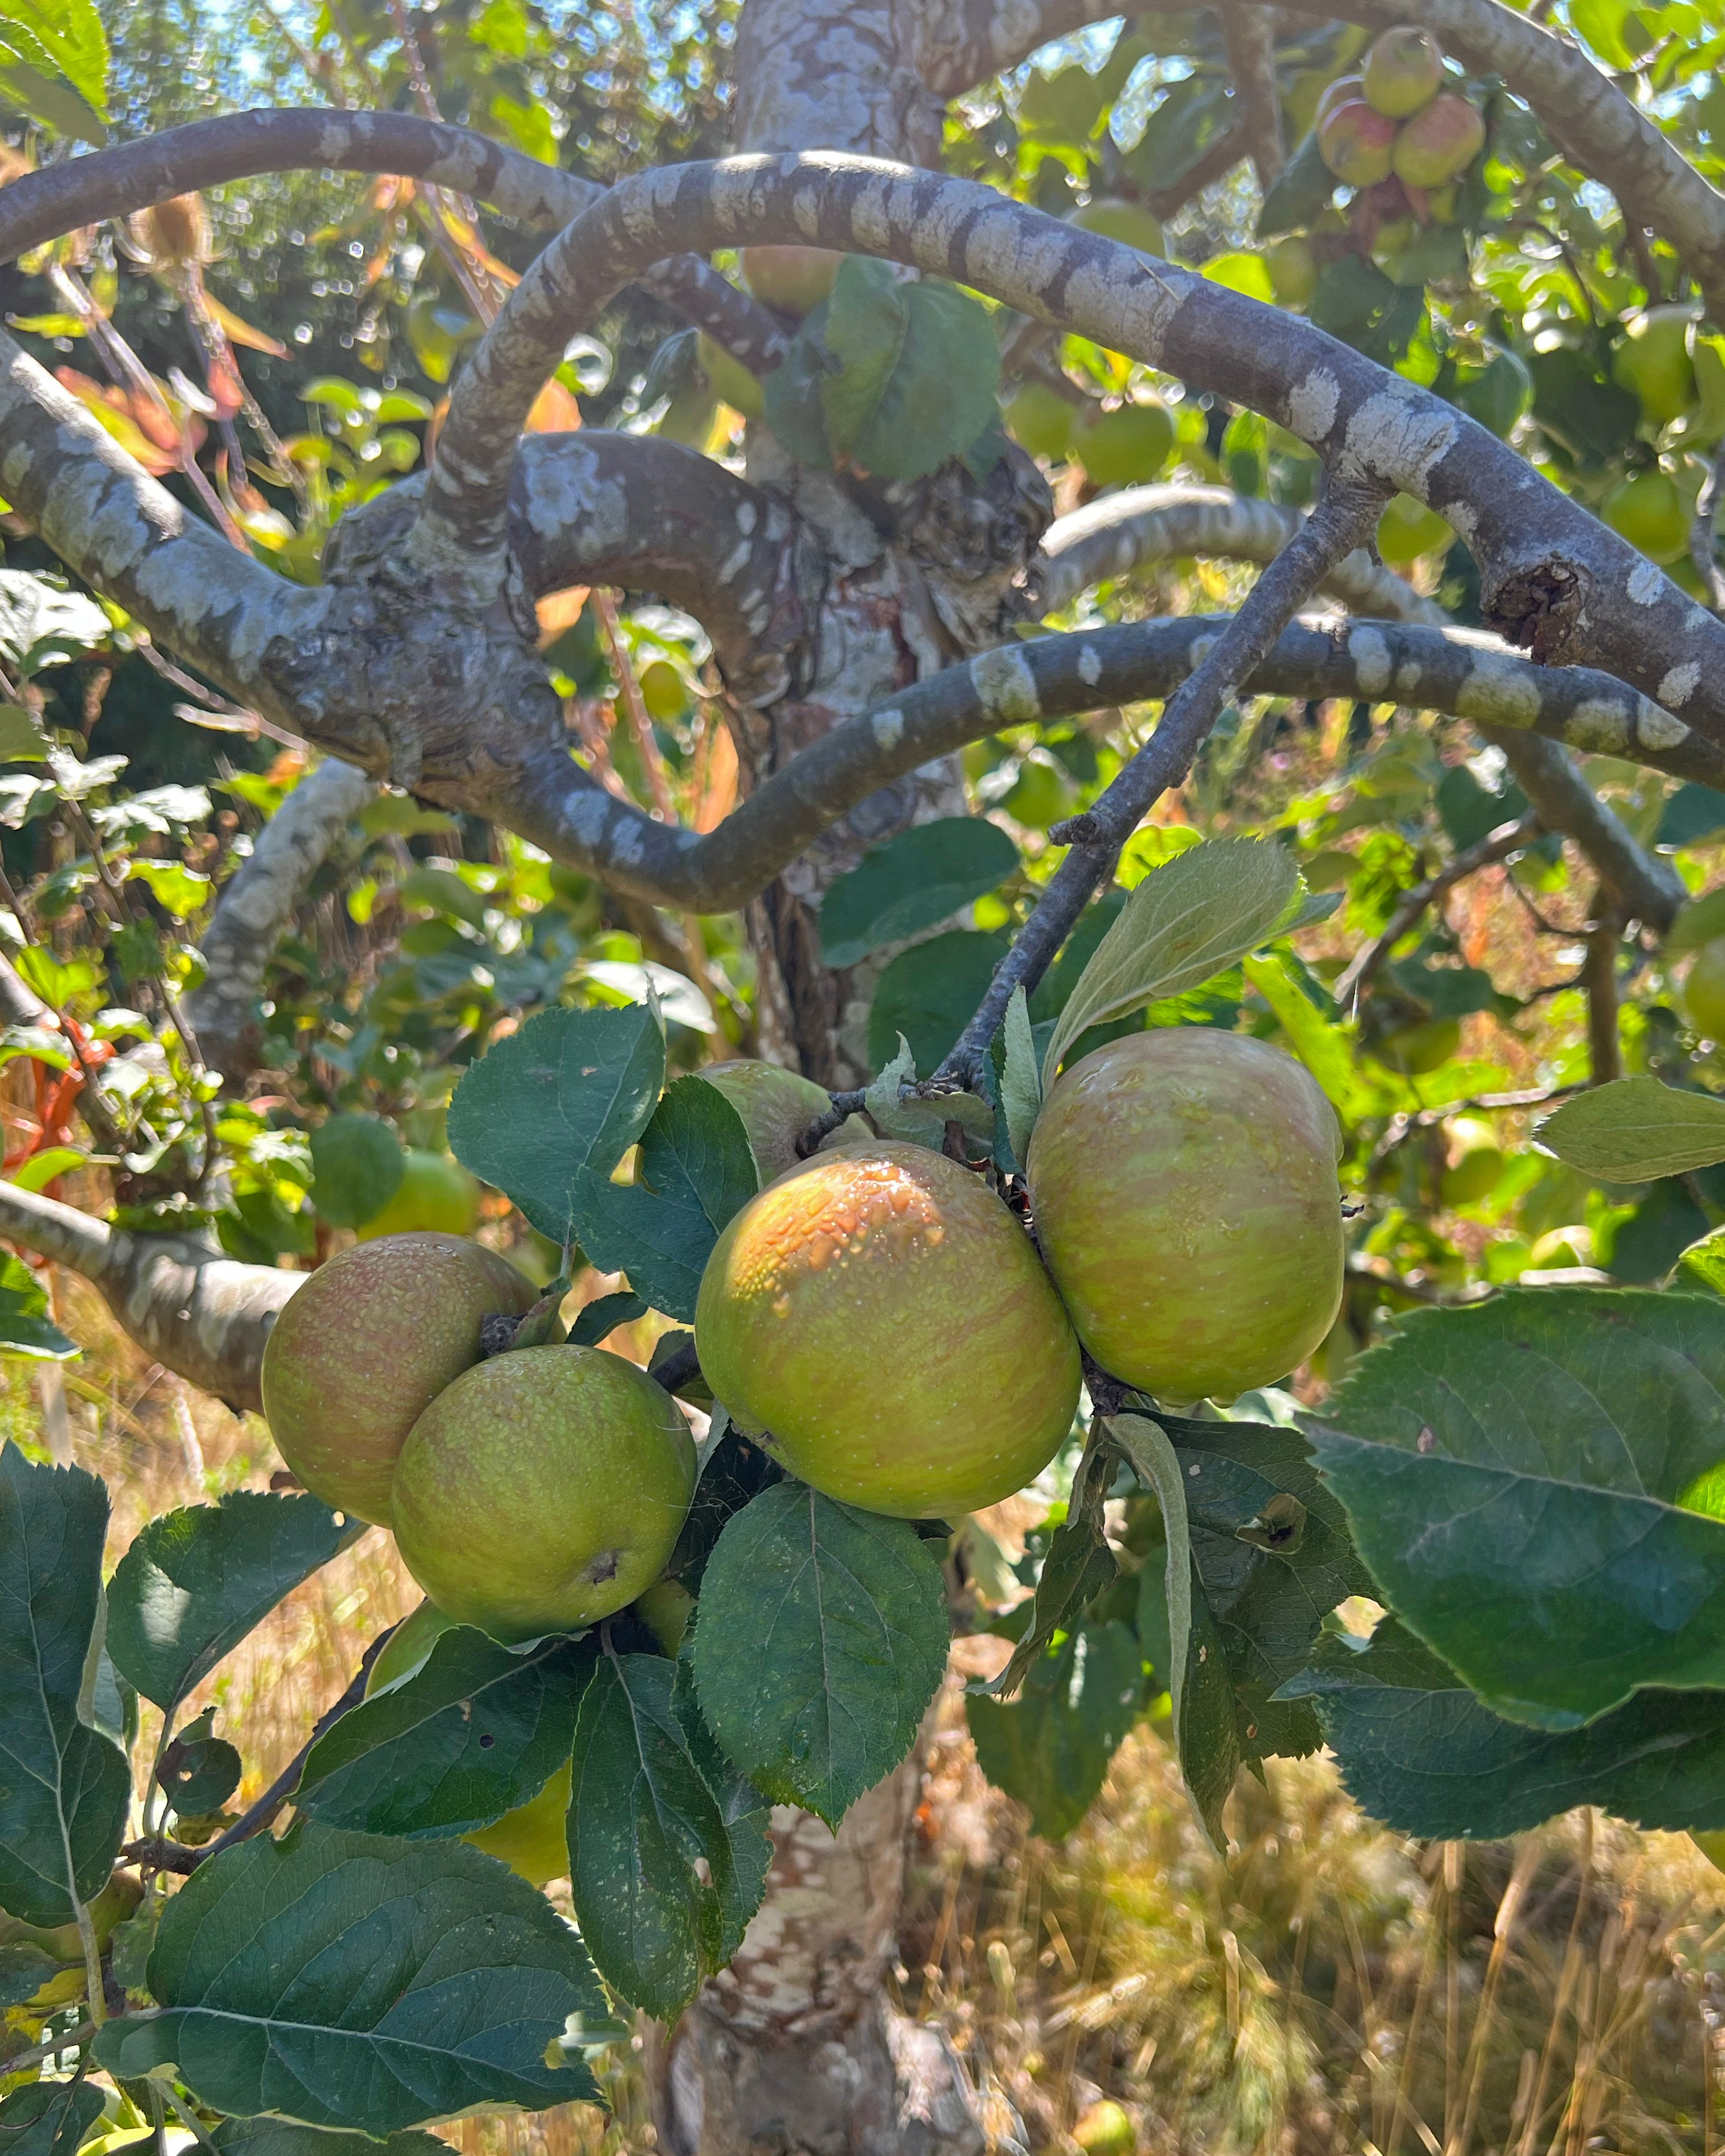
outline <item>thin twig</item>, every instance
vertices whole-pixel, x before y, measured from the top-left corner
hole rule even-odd
[[[1579,977],[1587,995],[1591,1085],[1599,1086],[1622,1076],[1619,1014],[1618,957],[1624,922],[1620,907],[1601,887],[1595,897],[1597,916],[1588,934],[1587,955]]]
[[[1457,853],[1442,869],[1403,894],[1382,932],[1360,951],[1333,986],[1336,1004],[1344,1009],[1362,998],[1393,948],[1430,908],[1440,903],[1456,885],[1485,867],[1506,860],[1533,843],[1544,828],[1532,814],[1497,826],[1472,845]]]
[[[81,2023],[69,2033],[46,2041],[25,2051],[8,2054],[0,2061],[0,2069],[9,2077],[24,2068],[78,2047],[95,2034],[97,2025],[94,2020]]]
[[[1050,837],[1071,847],[994,976],[981,1006],[935,1075],[936,1081],[973,1085],[1015,988],[1034,988],[1095,892],[1111,875],[1121,847],[1162,793],[1183,782],[1203,741],[1283,630],[1330,569],[1370,535],[1384,500],[1374,488],[1334,488],[1257,581],[1229,625],[1168,702],[1154,734],[1087,811],[1053,828]]]

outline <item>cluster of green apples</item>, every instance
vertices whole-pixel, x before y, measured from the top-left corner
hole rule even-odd
[[[1446,87],[1443,52],[1427,30],[1412,26],[1399,26],[1384,32],[1369,48],[1360,73],[1332,82],[1320,98],[1316,121],[1320,156],[1335,177],[1354,190],[1368,189],[1394,177],[1409,192],[1415,210],[1448,222],[1453,218],[1454,202],[1431,203],[1432,193],[1452,187],[1481,151],[1486,139],[1483,116],[1464,95]]]
[[[1221,1399],[1287,1374],[1323,1339],[1339,1308],[1343,1263],[1336,1118],[1304,1068],[1262,1042],[1199,1028],[1127,1034],[1086,1055],[1055,1084],[1034,1129],[1026,1169],[1035,1240],[980,1173],[926,1147],[858,1137],[789,1168],[732,1219],[708,1260],[697,1303],[696,1335],[704,1375],[735,1421],[799,1478],[840,1502],[906,1518],[947,1517],[1000,1501],[1035,1477],[1070,1432],[1082,1376],[1081,1348],[1114,1377],[1172,1405]]]
[[[1690,306],[1675,304],[1652,306],[1627,323],[1612,356],[1613,380],[1637,399],[1644,429],[1653,435],[1694,413],[1702,397],[1692,349],[1697,312]],[[1699,463],[1679,455],[1661,461],[1643,448],[1636,451],[1645,460],[1610,487],[1598,507],[1603,521],[1655,562],[1668,567],[1676,566],[1684,582],[1697,499],[1705,473]]]
[[[1303,311],[1315,298],[1327,254],[1365,252],[1397,282],[1420,281],[1404,264],[1422,228],[1459,222],[1458,182],[1484,147],[1484,118],[1445,72],[1442,51],[1426,31],[1405,25],[1385,32],[1369,47],[1360,69],[1327,85],[1317,99],[1313,123],[1318,155],[1329,172],[1353,192],[1346,212],[1328,206],[1309,231],[1290,234],[1270,247],[1266,263],[1276,297],[1284,306]]]
[[[1034,1480],[1069,1435],[1079,1399],[1084,1348],[1112,1375],[1173,1405],[1224,1399],[1285,1374],[1317,1348],[1336,1319],[1343,1281],[1337,1127],[1327,1101],[1303,1067],[1261,1042],[1199,1028],[1128,1034],[1088,1055],[1055,1083],[1035,1127],[1027,1168],[1035,1240],[982,1173],[923,1147],[880,1140],[857,1117],[806,1160],[796,1143],[829,1097],[809,1080],[758,1062],[722,1063],[703,1073],[737,1108],[766,1183],[719,1236],[700,1287],[695,1336],[714,1397],[790,1472],[833,1498],[891,1517],[948,1517],[998,1502]],[[505,1643],[582,1630],[632,1604],[663,1634],[661,1600],[687,1601],[664,1575],[693,1496],[696,1455],[678,1403],[643,1369],[601,1348],[549,1343],[489,1352],[487,1319],[524,1317],[539,1291],[495,1251],[454,1235],[413,1231],[358,1243],[313,1274],[279,1317],[263,1359],[263,1404],[278,1450],[304,1485],[338,1512],[390,1528],[427,1601],[392,1637],[371,1673],[372,1687],[404,1681],[450,1625],[473,1625]],[[540,1883],[562,1871],[567,1775],[474,1840]]]

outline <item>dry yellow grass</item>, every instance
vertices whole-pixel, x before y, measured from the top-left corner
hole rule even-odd
[[[1071,2126],[1099,2096],[1127,2107],[1144,2156],[1583,2156],[1584,2150],[1715,2156],[1718,2022],[1725,1963],[1725,1883],[1681,1835],[1643,1835],[1594,1815],[1576,1814],[1507,1845],[1415,1845],[1384,1832],[1356,1812],[1324,1759],[1273,1763],[1265,1785],[1243,1779],[1230,1812],[1235,1850],[1224,1863],[1202,1841],[1163,1738],[1147,1727],[1129,1739],[1090,1819],[1065,1845],[1040,1843],[977,1771],[955,1686],[932,1746],[896,1984],[906,2010],[940,2020],[972,2066],[1000,2143],[1072,2153]],[[277,1463],[265,1430],[151,1368],[85,1287],[59,1277],[60,1316],[89,1351],[64,1373],[71,1456],[105,1477],[113,1496],[110,1564],[152,1512],[242,1487],[264,1489]],[[350,1676],[369,1637],[418,1599],[387,1535],[375,1530],[280,1606],[197,1694],[246,1760],[242,1802],[265,1787]],[[636,2057],[619,2051],[606,2076],[612,2118],[583,2110],[464,2121],[444,2132],[468,2156],[619,2156],[654,2145]],[[0,1362],[0,1433],[47,1450],[38,1373]]]

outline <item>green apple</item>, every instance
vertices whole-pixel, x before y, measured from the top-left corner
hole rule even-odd
[[[628,1604],[660,1576],[680,1533],[695,1483],[695,1452],[686,1424],[673,1399],[636,1366],[601,1349],[562,1346],[508,1351],[466,1370],[431,1402],[410,1431],[395,1469],[391,1505],[398,1545],[408,1571],[443,1612],[506,1642],[581,1630]]]
[[[697,1075],[723,1094],[742,1120],[764,1184],[800,1163],[794,1147],[800,1134],[832,1105],[828,1092],[811,1080],[780,1066],[751,1059],[734,1059],[705,1066]]]
[[[1675,481],[1661,470],[1648,470],[1633,474],[1614,486],[1606,495],[1599,511],[1604,521],[1656,563],[1670,563],[1687,554],[1691,514]]]
[[[340,1512],[389,1525],[391,1482],[398,1455],[417,1418],[444,1389],[480,1358],[481,1321],[489,1314],[524,1315],[538,1296],[535,1286],[504,1259],[478,1244],[442,1234],[411,1234],[363,1243],[337,1255],[311,1276],[279,1315],[265,1348],[260,1375],[264,1411],[281,1458],[308,1489]]]
[[[460,1838],[501,1861],[537,1889],[569,1871],[565,1825],[572,1789],[572,1766],[567,1761],[535,1795],[490,1825]],[[372,1664],[365,1687],[366,1697],[413,1674],[426,1661],[437,1638],[457,1622],[428,1599],[424,1601],[398,1625]]]
[[[1363,95],[1376,111],[1401,120],[1418,112],[1435,98],[1444,80],[1443,54],[1435,38],[1425,29],[1405,24],[1384,31],[1368,49],[1363,71]]]
[[[1319,262],[1309,240],[1297,234],[1278,240],[1268,250],[1265,259],[1273,289],[1279,303],[1296,311],[1308,306],[1317,290],[1320,273]]]
[[[1056,1081],[1033,1132],[1028,1167],[1038,1236],[1056,1286],[1086,1348],[1113,1375],[1171,1404],[1231,1399],[1246,1389],[1286,1377],[1327,1334],[1341,1301],[1343,1251],[1336,1116],[1303,1066],[1265,1043],[1204,1028],[1173,1028],[1128,1034],[1096,1050]]]
[[[1725,1043],[1725,937],[1703,944],[1692,962],[1682,987],[1683,1009],[1695,1031],[1707,1039]]]
[[[1699,391],[1689,346],[1693,311],[1681,305],[1652,307],[1628,326],[1612,359],[1615,382],[1637,397],[1645,420],[1662,426],[1684,415],[1698,400]]]
[[[774,244],[745,248],[741,252],[740,266],[744,283],[754,296],[782,312],[800,317],[812,311],[829,296],[844,254],[824,249],[793,244]]]
[[[675,1657],[696,1604],[695,1598],[675,1579],[662,1578],[654,1583],[635,1600],[634,1611],[649,1627],[666,1656]]]
[[[1318,130],[1319,154],[1327,168],[1338,179],[1357,190],[1373,186],[1388,177],[1392,169],[1392,151],[1399,133],[1394,121],[1374,110],[1361,98],[1332,105]]]
[[[1376,539],[1382,560],[1393,566],[1401,566],[1453,544],[1455,532],[1447,521],[1414,497],[1401,493],[1392,497],[1380,517]]]
[[[1408,1075],[1428,1075],[1454,1058],[1461,1044],[1461,1023],[1457,1018],[1422,1019],[1393,1028],[1377,1038],[1370,1051],[1387,1065]]]
[[[1158,257],[1164,255],[1164,237],[1162,225],[1151,211],[1140,203],[1105,197],[1096,199],[1074,212],[1069,220],[1076,228],[1114,239],[1135,249]]]
[[[432,1232],[454,1236],[470,1235],[478,1222],[480,1186],[470,1173],[448,1155],[415,1148],[407,1149],[403,1180],[384,1209],[357,1229],[358,1240],[364,1241],[414,1232]]]
[[[1174,444],[1174,424],[1166,407],[1157,399],[1149,398],[1098,414],[1076,436],[1075,450],[1091,483],[1098,488],[1148,483],[1158,475]]]
[[[1032,1242],[1009,1210],[978,1177],[942,1155],[919,1146],[879,1142],[819,1158],[752,1199],[723,1231],[703,1273],[695,1324],[702,1368],[716,1398],[789,1471],[829,1496],[867,1510],[904,1517],[952,1517],[995,1502],[1022,1487],[1045,1466],[1070,1430],[1081,1382],[1077,1343]]]
[[[1002,808],[1016,821],[1031,829],[1045,829],[1072,812],[1076,804],[1073,785],[1063,768],[1046,752],[1031,751],[1023,758],[1016,781],[999,803]]]
[[[32,1946],[63,1965],[81,1963],[84,1949],[76,1922],[58,1926],[35,1926],[0,1910],[0,1948]],[[142,1884],[136,1872],[116,1869],[88,1907],[98,1947],[105,1949],[117,1925],[132,1913],[142,1897]]]
[[[1137,2145],[1137,2134],[1129,2114],[1117,2102],[1104,2099],[1090,2105],[1073,2124],[1072,2137],[1085,2156],[1131,2156]]]
[[[1438,95],[1403,125],[1394,139],[1391,169],[1409,187],[1435,189],[1459,178],[1479,155],[1486,138],[1482,115],[1465,98],[1447,91]]]
[[[1065,460],[1070,450],[1076,413],[1074,403],[1048,382],[1033,377],[1016,391],[1004,407],[1004,416],[1008,429],[1016,441],[1029,453],[1055,464]]]

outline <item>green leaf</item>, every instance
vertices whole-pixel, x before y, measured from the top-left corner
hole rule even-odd
[[[39,717],[26,707],[11,703],[0,703],[0,761],[41,761],[46,757],[49,743]]]
[[[331,1117],[311,1132],[311,1147],[315,1177],[312,1196],[321,1218],[332,1226],[357,1228],[378,1216],[395,1197],[406,1173],[406,1154],[393,1129],[379,1117],[349,1112]]]
[[[765,1802],[724,1760],[701,1721],[682,1667],[654,1655],[603,1656],[583,1699],[578,1723],[568,1831],[574,1907],[583,1938],[608,1983],[629,2003],[669,2021],[702,1983],[731,1961],[762,1898],[771,1856]]]
[[[1017,1697],[1009,1702],[974,1693],[966,1701],[968,1719],[981,1768],[990,1781],[1030,1810],[1032,1831],[1051,1840],[1060,1840],[1075,1829],[1099,1792],[1113,1755],[1136,1720],[1144,1696],[1142,1661],[1137,1639],[1128,1625],[1112,1621],[1096,1625],[1081,1624],[1045,1650],[1030,1669]]]
[[[96,115],[105,114],[109,54],[106,36],[94,0],[5,0],[0,9],[0,38],[18,44],[20,59],[63,75]]]
[[[1725,1296],[1725,1229],[1716,1229],[1686,1247],[1680,1257],[1672,1285],[1685,1289]]]
[[[105,643],[113,633],[107,615],[92,597],[64,588],[35,573],[21,570],[0,570],[0,655],[12,670],[26,679],[47,666],[64,664],[90,648]],[[125,767],[125,759],[104,758],[85,766],[69,756],[60,755],[55,763],[57,778],[63,763],[71,780],[67,791],[82,791],[82,773],[102,772],[105,783]]]
[[[212,1735],[215,1708],[207,1707],[173,1739],[163,1753],[157,1777],[172,1810],[180,1818],[204,1818],[218,1810],[237,1788],[243,1771],[240,1756],[234,1746]]]
[[[69,139],[100,146],[106,141],[106,127],[90,106],[64,82],[20,62],[0,60],[0,99]]]
[[[206,1861],[167,1905],[148,1964],[148,1989],[162,2011],[109,2021],[95,2041],[99,2061],[117,2076],[139,2077],[169,2063],[202,2104],[235,2114],[264,2113],[382,2138],[403,2128],[475,2108],[514,2106],[533,2112],[598,2095],[587,2067],[562,2050],[547,2063],[571,2015],[603,2017],[607,2004],[578,1937],[541,1896],[501,1863],[459,1841],[414,1842],[350,1834],[305,1820],[279,1841],[260,1835]]]
[[[1183,1776],[1195,1810],[1214,1845],[1221,1851],[1228,1845],[1221,1815],[1242,1761],[1239,1725],[1223,1643],[1196,1572],[1187,1513],[1184,1474],[1168,1435],[1157,1421],[1143,1414],[1127,1414],[1104,1419],[1105,1437],[1126,1457],[1142,1486],[1155,1494],[1161,1509],[1166,1537],[1166,1595],[1169,1637],[1169,1682],[1176,1744]]]
[[[144,882],[155,901],[176,920],[183,920],[201,911],[213,896],[212,880],[208,875],[189,869],[182,862],[138,858],[130,862],[128,876]]]
[[[1563,1162],[1601,1181],[1622,1183],[1656,1180],[1725,1161],[1725,1101],[1666,1086],[1655,1077],[1638,1076],[1609,1081],[1568,1100],[1538,1128],[1538,1141]]]
[[[849,1806],[901,1762],[944,1673],[949,1633],[940,1566],[911,1523],[857,1511],[789,1480],[765,1490],[726,1524],[705,1568],[695,1645],[695,1677],[702,1712],[722,1747],[743,1773],[775,1801],[801,1804],[835,1828]]]
[[[1288,234],[1306,231],[1333,198],[1337,182],[1323,162],[1315,131],[1305,137],[1265,194],[1256,225],[1257,236],[1265,240]]]
[[[1232,123],[1232,102],[1222,81],[1204,74],[1195,74],[1168,87],[1149,117],[1139,141],[1125,160],[1125,168],[1137,186],[1147,194],[1177,185]]]
[[[0,2011],[29,2000],[57,1972],[61,1964],[39,1947],[27,1944],[0,1947]]]
[[[1346,1507],[1360,1553],[1397,1614],[1499,1714],[1538,1727],[1564,1729],[1593,1719],[1649,1685],[1676,1690],[1725,1686],[1725,1522],[1688,1508],[1725,1454],[1725,1306],[1712,1296],[1588,1289],[1510,1291],[1476,1308],[1416,1312],[1391,1341],[1361,1358],[1311,1435],[1321,1469]]]
[[[398,2133],[382,2143],[369,2139],[356,2146],[352,2137],[272,2117],[225,2118],[211,2131],[211,2142],[218,2156],[443,2156],[449,2143],[419,2130]]]
[[[1041,1078],[1024,988],[1020,985],[1014,988],[1008,1005],[1004,1028],[1005,1061],[999,1090],[1012,1152],[1021,1167],[1027,1162],[1030,1139],[1043,1103]]]
[[[39,2080],[20,2087],[0,2101],[0,2156],[72,2156],[104,2110],[103,2092],[85,2079],[69,2082]]]
[[[590,1260],[605,1270],[625,1272],[635,1293],[669,1316],[692,1323],[701,1274],[721,1230],[758,1188],[757,1170],[741,1116],[718,1089],[692,1075],[670,1086],[641,1136],[634,1185],[619,1185],[592,1168],[580,1171],[572,1186],[571,1216],[574,1233]]]
[[[1449,1668],[1393,1617],[1384,1619],[1364,1648],[1335,1635],[1322,1640],[1311,1668],[1290,1682],[1286,1691],[1314,1703],[1349,1792],[1364,1810],[1397,1831],[1433,1839],[1507,1837],[1582,1804],[1598,1805],[1645,1829],[1725,1828],[1725,1699],[1717,1691],[1648,1691],[1578,1730],[1536,1730],[1492,1714]]]
[[[447,1119],[451,1149],[472,1173],[503,1190],[540,1232],[561,1243],[570,1240],[571,1194],[583,1168],[607,1178],[643,1132],[658,1101],[665,1070],[664,1035],[649,1008],[639,1004],[620,1009],[555,1009],[541,1013],[490,1050],[464,1075],[453,1096]]]
[[[475,1629],[456,1625],[439,1635],[425,1662],[402,1683],[381,1690],[341,1717],[311,1750],[294,1801],[300,1809],[331,1827],[406,1837],[450,1837],[489,1825],[536,1794],[570,1756],[578,1706],[593,1674],[594,1649],[587,1640],[545,1640],[519,1653],[499,1645]]]
[[[886,1137],[939,1151],[944,1148],[947,1122],[955,1121],[986,1143],[992,1140],[995,1122],[995,1111],[978,1096],[964,1091],[922,1097],[901,1093],[916,1083],[917,1073],[914,1057],[902,1034],[898,1038],[898,1052],[866,1088],[864,1109]]]
[[[1725,934],[1725,885],[1720,886],[1682,906],[1665,941],[1666,955],[1672,957],[1696,950]]]
[[[762,1490],[784,1479],[783,1471],[763,1448],[750,1441],[728,1423],[703,1457],[696,1491],[680,1536],[665,1570],[691,1592],[698,1592],[706,1563],[726,1524]]]
[[[362,1521],[337,1526],[336,1515],[313,1496],[238,1492],[213,1506],[186,1507],[158,1517],[140,1531],[117,1568],[109,1589],[106,1646],[116,1666],[140,1693],[168,1712],[286,1594],[367,1531]]]
[[[875,949],[914,937],[999,886],[1018,867],[1018,850],[1005,833],[983,818],[962,817],[912,826],[870,852],[855,869],[834,880],[822,901],[819,918],[823,957],[829,967],[853,967]]]
[[[1683,785],[1664,804],[1653,842],[1660,848],[1682,849],[1705,839],[1725,826],[1725,793],[1696,783]],[[1669,937],[1666,942],[1668,952],[1672,947]],[[1685,918],[1681,913],[1674,928]]]
[[[839,268],[820,334],[838,368],[820,379],[819,393],[827,439],[833,452],[884,479],[907,480],[923,476],[970,447],[995,416],[1000,352],[987,312],[978,300],[952,285],[933,281],[904,282],[892,265],[862,255],[845,255]]]
[[[992,1691],[1004,1699],[1017,1691],[1060,1631],[1075,1630],[1081,1612],[1115,1581],[1120,1568],[1104,1532],[1104,1505],[1114,1476],[1114,1457],[1101,1431],[1093,1429],[1075,1474],[1065,1516],[1052,1534],[1035,1588],[1029,1623]]]
[[[483,932],[485,926],[485,896],[451,870],[421,866],[410,872],[398,888],[398,897],[402,905],[444,913]]]
[[[0,1355],[10,1354],[26,1359],[61,1361],[74,1358],[82,1352],[75,1343],[46,1317],[47,1295],[39,1276],[10,1252],[0,1254]]]
[[[570,1345],[598,1347],[613,1331],[645,1315],[649,1306],[643,1297],[626,1290],[603,1296],[582,1308],[568,1333]]]
[[[1295,1429],[1245,1421],[1196,1421],[1163,1414],[1156,1419],[1172,1442],[1179,1466],[1197,1581],[1216,1627],[1233,1691],[1240,1754],[1247,1760],[1305,1754],[1317,1748],[1320,1735],[1309,1711],[1272,1698],[1280,1686],[1307,1665],[1327,1614],[1350,1595],[1374,1593],[1374,1583],[1353,1546],[1343,1507],[1317,1475],[1309,1445]]]
[[[876,985],[868,1019],[867,1043],[870,1062],[878,1070],[892,1059],[901,1037],[908,1042],[917,1070],[932,1072],[940,1065],[982,1000],[1010,940],[1003,933],[953,930],[916,943],[896,956],[885,968]]]
[[[1242,961],[1245,976],[1270,1005],[1296,1055],[1346,1122],[1354,1121],[1373,1104],[1372,1087],[1358,1071],[1353,1045],[1353,1029],[1326,1016],[1304,993],[1284,953],[1250,954]]]
[[[34,1925],[57,1926],[76,1920],[74,1892],[87,1902],[106,1881],[125,1830],[131,1789],[130,1772],[121,1748],[89,1724],[84,1696],[100,1604],[102,1553],[110,1507],[103,1483],[81,1469],[33,1465],[14,1443],[0,1446],[0,1908]]]
[[[1045,1085],[1052,1079],[1066,1050],[1089,1028],[1199,984],[1271,937],[1296,906],[1301,892],[1297,870],[1287,849],[1246,839],[1200,843],[1156,868],[1137,886],[1098,946],[1063,1009],[1042,1064]]]

